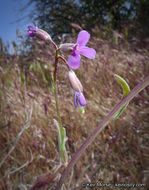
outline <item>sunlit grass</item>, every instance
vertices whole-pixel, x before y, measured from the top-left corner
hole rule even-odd
[[[4,56],[1,58],[0,69],[0,135],[0,162],[7,155],[14,143],[9,144],[18,134],[22,129],[25,124],[28,115],[32,108],[32,113],[29,128],[25,130],[17,143],[15,148],[5,161],[0,169],[0,184],[3,189],[23,189],[23,187],[30,188],[36,181],[39,176],[50,174],[49,180],[55,185],[59,179],[58,174],[64,166],[60,167],[60,160],[58,151],[57,130],[52,119],[57,119],[55,105],[54,93],[52,87],[50,73],[53,69],[53,55],[49,52],[50,56],[42,49],[37,49],[28,62],[28,57],[24,57],[20,59],[13,57],[8,58]],[[122,92],[120,87],[114,79],[114,73],[122,76],[127,82],[131,89],[149,73],[149,50],[141,48],[135,48],[129,44],[114,45],[107,41],[94,37],[94,40],[90,42],[92,47],[96,49],[97,53],[95,60],[91,61],[84,58],[80,68],[76,73],[84,88],[84,92],[87,102],[85,114],[81,114],[80,110],[75,108],[73,104],[73,93],[70,87],[65,66],[60,62],[58,70],[58,88],[62,122],[67,132],[68,140],[66,146],[70,157],[79,147],[90,133],[109,112],[122,97]],[[147,160],[149,153],[147,147],[149,146],[147,133],[149,120],[147,116],[149,103],[148,101],[149,87],[147,87],[132,101],[122,115],[116,120],[111,122],[101,134],[95,140],[93,144],[88,147],[86,152],[81,158],[73,169],[69,179],[65,185],[66,189],[71,189],[76,188],[82,190],[81,185],[83,182],[124,183],[147,183]],[[26,74],[25,76],[22,63],[26,64]],[[55,172],[57,177],[52,177]],[[48,187],[52,189],[51,183]],[[42,51],[45,53],[43,56]]]

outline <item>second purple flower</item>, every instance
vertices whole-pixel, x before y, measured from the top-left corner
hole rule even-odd
[[[83,94],[83,87],[81,83],[75,74],[71,69],[68,73],[68,77],[72,88],[74,92],[74,103],[75,107],[82,106],[86,106],[86,102],[85,98]]]
[[[78,34],[77,42],[73,49],[72,55],[69,57],[68,62],[69,67],[73,69],[78,69],[80,65],[80,59],[81,59],[80,55],[82,55],[90,59],[94,59],[96,54],[96,51],[92,48],[87,47],[86,45],[90,38],[90,34],[87,31],[83,30]]]

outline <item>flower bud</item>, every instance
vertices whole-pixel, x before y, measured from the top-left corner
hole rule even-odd
[[[51,37],[47,32],[43,30],[38,28],[39,27],[29,26],[28,27],[28,31],[27,32],[28,36],[33,37],[35,36],[41,40],[48,41],[46,42],[51,41],[52,41]]]
[[[78,92],[83,92],[83,87],[81,83],[74,72],[71,70],[68,72],[68,77],[71,85],[74,90]]]
[[[64,43],[66,44],[61,44],[59,48],[59,49],[65,53],[72,53],[73,49],[75,45],[76,44],[70,43]]]
[[[47,41],[52,41],[51,36],[45,31],[41,29],[38,29],[36,33],[36,37],[42,40]]]

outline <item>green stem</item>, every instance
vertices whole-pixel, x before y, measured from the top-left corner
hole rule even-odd
[[[65,147],[66,137],[66,132],[65,128],[62,127],[62,124],[60,114],[59,104],[58,99],[58,95],[56,81],[57,74],[58,60],[60,58],[66,63],[67,67],[68,68],[69,68],[67,64],[67,63],[63,57],[59,55],[59,50],[57,47],[56,51],[55,60],[55,69],[53,75],[53,82],[54,92],[56,105],[56,109],[58,118],[58,126],[57,124],[58,132],[58,138],[59,150],[60,156],[62,160],[63,161],[65,166],[67,166],[68,162],[68,157],[67,152]]]
[[[57,48],[56,52],[55,61],[55,68],[53,76],[54,74],[53,78],[54,78],[53,84],[54,88],[54,92],[56,104],[56,108],[58,119],[58,120],[60,131],[61,137],[62,135],[62,124],[60,114],[59,104],[58,100],[58,96],[56,82],[57,71],[58,61],[59,55],[59,51]]]
[[[58,99],[58,95],[56,81],[57,74],[58,60],[60,58],[59,53],[59,49],[56,49],[55,64],[55,69],[53,75],[54,81],[53,79],[54,92],[56,104],[56,108],[58,119],[58,138],[59,150],[60,156],[62,160],[63,161],[65,166],[67,166],[68,162],[68,157],[67,152],[65,147],[66,137],[66,132],[65,128],[62,127],[62,124],[60,114],[59,104]]]
[[[61,135],[62,133],[62,124],[60,114],[59,104],[58,100],[58,96],[56,84],[54,81],[54,91],[56,104],[56,108],[58,119],[58,121],[60,129]]]

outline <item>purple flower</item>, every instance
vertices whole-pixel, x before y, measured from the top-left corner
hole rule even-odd
[[[86,106],[86,101],[84,96],[82,92],[78,92],[74,90],[74,104],[76,108],[78,105],[82,106]]]
[[[27,32],[28,36],[33,37],[34,37],[38,29],[38,27],[30,26],[28,26],[28,31]]]
[[[92,48],[88,48],[90,47],[85,46],[89,40],[90,39],[90,35],[87,31],[83,30],[79,33],[77,40],[77,42],[73,49],[72,55],[70,56],[68,60],[68,64],[72,69],[76,69],[79,68],[80,64],[80,59],[81,59],[80,55],[82,55],[90,59],[94,59],[96,54],[96,51]]]
[[[86,102],[85,98],[83,94],[83,87],[81,83],[74,72],[71,70],[68,72],[68,77],[72,88],[74,92],[74,104],[76,108],[78,105],[82,106],[86,106]]]

